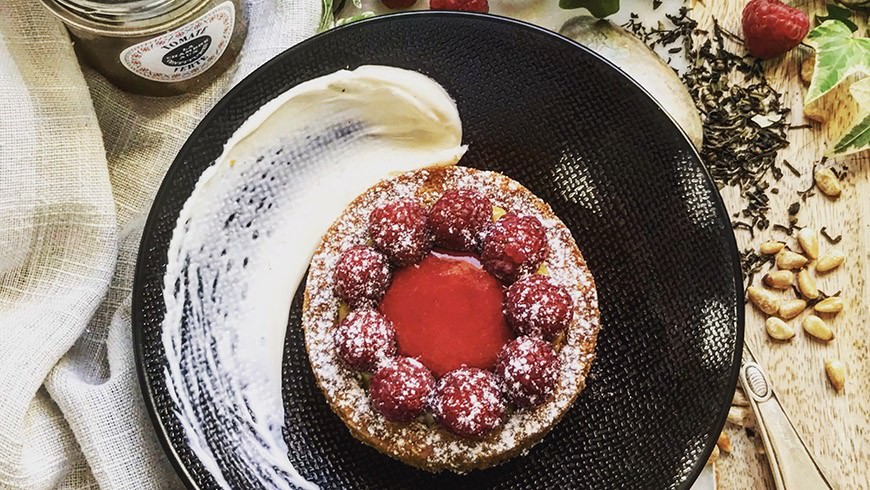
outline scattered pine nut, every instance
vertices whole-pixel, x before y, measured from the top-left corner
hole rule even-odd
[[[831,341],[834,337],[833,332],[826,322],[817,316],[813,315],[809,315],[802,321],[802,326],[806,332],[817,339],[824,341]]]
[[[788,250],[783,250],[777,254],[776,261],[776,265],[781,269],[785,270],[798,269],[804,266],[808,263],[808,259],[802,255]]]
[[[792,299],[781,302],[778,313],[780,317],[787,320],[797,316],[807,307],[807,302],[802,299]]]
[[[842,298],[835,296],[825,299],[815,304],[813,308],[816,312],[825,313],[838,313],[843,310],[844,304]]]
[[[831,384],[836,391],[839,392],[843,390],[845,382],[845,364],[836,359],[826,361],[825,366],[825,370],[828,378]]]
[[[774,255],[780,252],[785,246],[784,242],[772,241],[768,241],[761,244],[760,249],[760,253],[767,255]]]
[[[750,286],[747,291],[747,294],[750,301],[763,312],[769,315],[775,314],[779,307],[780,300],[774,293],[765,289],[753,286]]]
[[[766,274],[763,279],[764,284],[772,288],[785,290],[790,288],[794,281],[794,275],[792,271],[788,270],[776,270],[778,271],[773,271]]]
[[[716,446],[723,452],[728,453],[732,453],[732,445],[729,436],[723,430],[720,434],[717,440]]]
[[[779,318],[771,316],[765,321],[765,328],[769,336],[774,339],[783,341],[788,340],[794,337],[795,333],[794,329],[784,321]]]
[[[797,235],[798,242],[800,245],[805,255],[810,259],[814,259],[818,258],[819,250],[818,232],[814,229],[807,227],[800,229]]]
[[[835,269],[843,263],[845,258],[841,252],[837,251],[831,251],[819,258],[816,267],[816,273],[824,273]]]
[[[810,300],[815,299],[819,297],[819,292],[814,279],[807,269],[803,269],[798,272],[797,279],[798,288],[804,297]]]
[[[842,193],[842,188],[838,178],[829,168],[823,168],[816,171],[814,178],[817,186],[821,191],[821,192],[830,197],[837,197]]]

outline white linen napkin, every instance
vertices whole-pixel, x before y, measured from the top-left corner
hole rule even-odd
[[[164,99],[129,95],[118,90],[93,70],[80,67],[64,27],[35,0],[1,0],[0,5],[0,488],[177,488],[181,486],[155,438],[136,380],[131,337],[130,302],[133,270],[142,226],[162,177],[186,138],[213,104],[236,82],[279,52],[315,33],[321,10],[320,0],[248,0],[250,31],[237,64],[202,93]]]

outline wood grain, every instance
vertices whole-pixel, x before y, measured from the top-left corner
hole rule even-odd
[[[813,341],[800,327],[800,321],[808,312],[789,322],[799,331],[795,338],[785,343],[770,341],[764,330],[764,315],[750,306],[747,310],[745,337],[770,373],[783,405],[834,486],[839,489],[870,489],[870,351],[868,315],[870,272],[870,155],[866,153],[842,160],[849,168],[842,195],[834,201],[818,193],[800,204],[799,225],[819,228],[826,226],[832,235],[842,234],[842,240],[837,246],[847,257],[845,265],[829,274],[818,276],[819,288],[829,294],[841,290],[846,306],[838,316],[824,316],[835,332],[835,339],[828,344]],[[792,108],[792,125],[811,123],[812,128],[789,131],[790,146],[779,154],[802,173],[800,179],[786,172],[781,181],[774,183],[781,193],[771,196],[771,222],[787,223],[787,206],[798,199],[796,191],[808,187],[813,166],[820,158],[829,142],[841,133],[854,116],[857,108],[827,101],[826,111],[832,118],[823,125],[803,119],[801,102],[805,89],[799,78],[801,60],[811,51],[801,46],[781,59],[766,62],[766,73],[772,84],[781,91]],[[744,429],[729,424],[726,428],[735,450],[719,458],[720,489],[765,489],[774,487],[764,457],[759,455]],[[743,0],[696,0],[692,14],[702,27],[710,27],[714,18],[731,31],[739,34]],[[837,357],[847,365],[848,372],[845,390],[838,394],[831,388],[824,371],[824,362]],[[747,231],[737,230],[736,234],[740,247],[756,247],[767,238],[782,239],[784,234],[770,230],[756,234],[753,240]],[[721,192],[732,214],[744,206],[736,191],[727,187]],[[824,11],[824,1],[791,1],[793,5],[812,13]],[[820,238],[821,253],[834,247]],[[858,23],[863,27],[868,26],[865,15]]]

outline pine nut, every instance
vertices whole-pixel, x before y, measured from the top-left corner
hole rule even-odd
[[[506,210],[502,208],[497,206],[493,206],[492,219],[493,222],[497,221],[503,216],[508,212]]]
[[[810,259],[814,259],[818,258],[819,249],[818,232],[812,228],[806,227],[798,231],[797,238],[799,243],[805,255]]]
[[[823,341],[831,341],[834,337],[833,332],[827,324],[820,318],[814,315],[809,315],[802,321],[802,326],[807,333],[816,338]]]
[[[817,186],[821,191],[821,192],[830,197],[838,197],[841,193],[842,189],[838,178],[829,168],[823,168],[816,171],[814,178]]]
[[[805,300],[801,299],[792,299],[781,302],[778,313],[781,318],[788,320],[797,316],[806,308],[807,304]]]
[[[784,321],[776,317],[769,317],[765,323],[765,327],[768,334],[771,338],[782,341],[791,339],[795,334],[794,329]]]
[[[729,437],[723,430],[720,434],[717,440],[716,446],[722,451],[726,453],[732,453],[732,445]]]
[[[753,286],[750,286],[747,291],[747,294],[750,301],[763,312],[769,315],[776,313],[779,307],[779,298],[772,292],[765,289]]]
[[[814,279],[807,269],[803,269],[798,272],[797,279],[798,288],[804,297],[811,300],[815,299],[820,295]]]
[[[781,269],[788,270],[801,268],[808,263],[808,259],[802,255],[788,250],[783,250],[777,254],[776,261],[776,265]]]
[[[778,270],[766,274],[763,279],[764,284],[775,289],[789,289],[792,285],[794,281],[794,273],[788,270]]]
[[[826,361],[825,366],[825,370],[828,378],[831,384],[838,393],[843,390],[845,382],[845,364],[836,359]]]
[[[825,299],[814,305],[814,310],[821,313],[837,313],[843,310],[844,304],[842,298],[834,296]]]
[[[774,255],[778,253],[783,249],[785,245],[783,242],[773,241],[769,241],[761,244],[760,249],[760,253],[767,255]]]
[[[832,251],[819,258],[816,267],[816,272],[821,273],[828,272],[840,266],[844,261],[845,257],[840,251]]]

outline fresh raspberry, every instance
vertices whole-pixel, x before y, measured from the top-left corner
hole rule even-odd
[[[522,408],[539,405],[548,399],[553,392],[558,378],[560,362],[551,344],[538,338],[530,337],[519,337],[504,346],[499,354],[495,370],[496,375],[501,378],[503,388],[508,399],[518,407]]]
[[[745,45],[752,55],[761,59],[768,59],[781,55],[798,45],[807,34],[809,27],[809,20],[807,15],[801,10],[788,6],[777,0],[752,0],[743,8],[742,23]]]
[[[368,309],[351,311],[335,330],[333,338],[339,358],[349,367],[355,370],[371,372],[381,359],[394,355],[396,351],[395,331],[390,321],[376,310]]]
[[[393,9],[398,9],[407,8],[415,4],[417,0],[381,0],[384,5],[388,8]]]
[[[434,378],[429,370],[417,360],[409,357],[400,357],[386,361],[372,377],[370,383],[370,395],[373,407],[387,419],[396,422],[407,422],[414,419],[425,408],[427,398],[435,384]]]
[[[342,253],[337,263],[334,274],[337,295],[352,306],[377,303],[383,295],[391,279],[391,275],[388,258],[367,245],[359,245],[351,248]]]
[[[573,311],[573,300],[565,288],[552,282],[545,276],[534,274],[521,279],[507,289],[504,309],[505,316],[508,322],[519,335],[540,336],[547,340],[551,340],[566,329],[571,320]]]
[[[433,206],[429,215],[430,225],[434,234],[435,244],[448,249],[464,251],[472,251],[476,248],[481,233],[492,220],[492,205],[489,199],[474,191],[468,190],[453,190],[445,193]]]
[[[445,428],[458,435],[466,437],[481,437],[497,427],[503,422],[506,407],[495,376],[490,372],[475,368],[459,368],[444,375],[438,382],[429,402],[433,415]]]
[[[430,10],[451,10],[466,11],[488,13],[489,9],[488,0],[430,0]]]
[[[486,270],[504,282],[511,283],[522,275],[533,272],[546,258],[548,251],[545,229],[538,219],[528,216],[520,217],[512,213],[507,213],[492,225],[485,234],[481,258],[481,262]]]
[[[378,207],[371,212],[369,219],[369,233],[377,248],[387,254],[393,262],[399,266],[405,266],[418,262],[427,254],[432,245],[432,237],[429,226],[427,211],[417,202],[410,200],[401,200]]]

